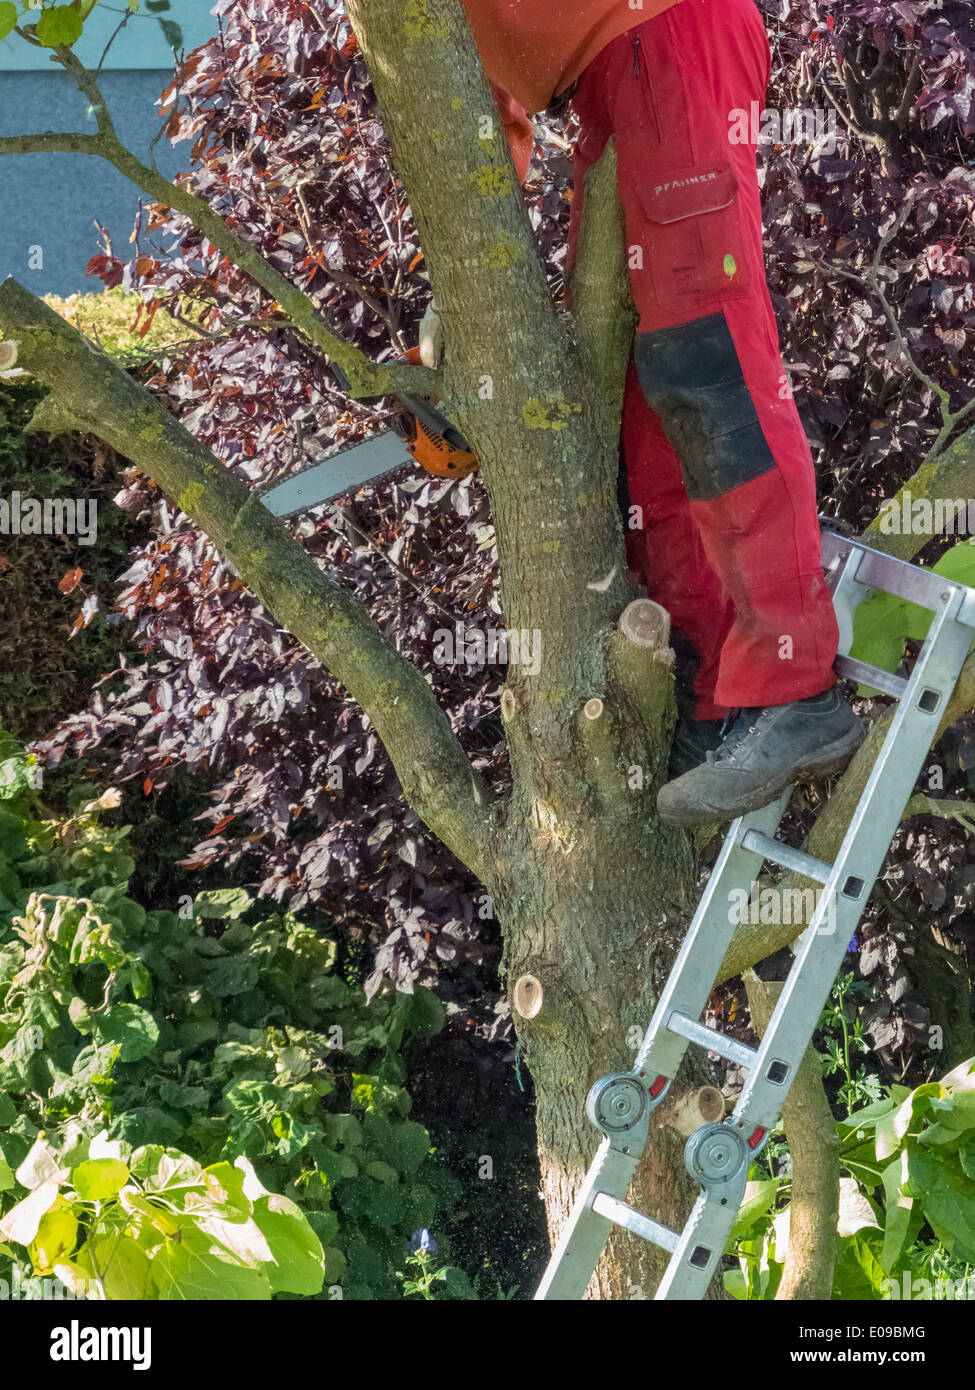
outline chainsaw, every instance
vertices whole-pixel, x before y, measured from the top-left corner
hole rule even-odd
[[[261,497],[262,504],[275,516],[288,517],[307,511],[354,489],[366,485],[400,469],[411,458],[432,475],[443,478],[463,478],[478,469],[478,461],[455,426],[428,399],[408,394],[397,394],[395,398],[403,409],[390,418],[388,428],[367,440],[340,450],[270,488]],[[416,347],[406,354],[405,361],[413,365],[419,364],[419,351]],[[333,367],[341,383],[343,376]]]

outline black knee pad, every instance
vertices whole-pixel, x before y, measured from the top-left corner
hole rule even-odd
[[[775,469],[776,464],[760,425],[724,314],[718,313],[676,327],[636,335],[634,357],[643,393],[649,405],[660,416],[666,435],[680,457],[686,490],[690,500],[710,500]]]

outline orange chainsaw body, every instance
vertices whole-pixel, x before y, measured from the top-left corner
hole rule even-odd
[[[443,433],[436,431],[430,423],[409,412],[407,407],[407,412],[391,421],[392,426],[404,441],[409,453],[425,470],[438,477],[459,478],[467,476],[478,469],[478,459],[469,449],[459,447],[450,437],[451,433],[458,439],[457,433],[445,419]],[[405,361],[413,365],[420,365],[419,348],[412,348],[405,354]]]

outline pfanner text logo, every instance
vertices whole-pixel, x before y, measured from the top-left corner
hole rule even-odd
[[[717,181],[720,171],[716,171],[680,178],[657,185],[654,190],[655,196],[676,189],[681,189],[698,185],[705,185]]]
[[[59,1326],[52,1329],[50,1357],[51,1361],[92,1362],[131,1362],[134,1370],[147,1370],[151,1365],[151,1327],[81,1326],[77,1320],[72,1320],[68,1326]]]
[[[97,541],[97,499],[54,498],[40,499],[22,496],[21,492],[13,491],[9,498],[0,498],[0,534],[18,536],[45,535],[54,536],[67,535],[76,536],[79,544],[89,546]]]

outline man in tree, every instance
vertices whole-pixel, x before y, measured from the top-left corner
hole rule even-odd
[[[463,0],[499,106],[520,179],[525,179],[533,133],[526,114],[571,99],[583,128],[575,150],[569,264],[578,238],[585,173],[615,140],[632,290],[639,318],[621,430],[629,494],[628,560],[650,593],[671,614],[678,641],[678,723],[669,783],[658,794],[660,816],[684,824],[719,822],[766,804],[800,775],[834,771],[846,764],[865,732],[837,689],[832,667],[839,642],[834,612],[822,575],[813,461],[782,364],[764,266],[755,147],[728,139],[733,113],[763,105],[770,69],[769,43],[754,0],[640,0]],[[439,323],[434,309],[421,328],[421,357],[431,366],[439,351]]]

